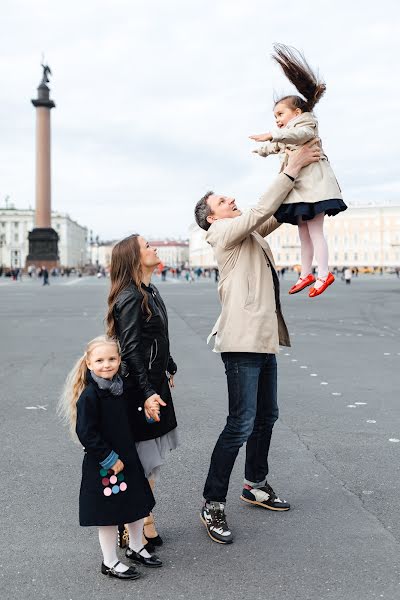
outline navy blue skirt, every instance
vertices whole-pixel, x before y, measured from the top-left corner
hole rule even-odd
[[[317,215],[323,213],[329,216],[334,216],[346,210],[347,206],[342,199],[330,199],[312,203],[308,203],[304,202],[288,204],[282,204],[274,215],[279,223],[289,223],[297,226],[299,217],[304,221],[311,220]]]

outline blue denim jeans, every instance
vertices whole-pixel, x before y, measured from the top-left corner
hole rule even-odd
[[[277,400],[277,367],[275,354],[247,353],[222,353],[228,385],[229,411],[225,428],[220,435],[212,454],[209,471],[204,489],[204,498],[208,501],[225,502],[231,473],[240,448],[247,441],[246,452],[245,475],[246,480],[256,483],[265,482],[268,472],[268,456],[273,426],[279,415]]]

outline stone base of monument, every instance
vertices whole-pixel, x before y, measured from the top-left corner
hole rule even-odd
[[[51,228],[35,228],[28,234],[29,246],[29,253],[26,259],[26,266],[34,265],[38,268],[44,266],[49,269],[59,266],[58,243],[59,237],[56,231]]]

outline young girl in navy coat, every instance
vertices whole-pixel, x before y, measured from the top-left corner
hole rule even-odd
[[[126,557],[135,563],[150,567],[160,567],[163,563],[154,555],[150,555],[143,547],[142,541],[143,521],[156,504],[152,492],[138,457],[127,414],[128,399],[124,393],[123,381],[118,373],[121,361],[118,344],[114,339],[102,335],[89,342],[84,354],[77,362],[68,376],[59,406],[59,412],[69,424],[72,435],[76,434],[84,449],[79,505],[80,526],[97,526],[99,530],[99,540],[103,555],[101,570],[103,574],[122,579],[136,579],[140,574],[134,566],[129,567],[118,561],[116,551],[117,525],[122,522],[126,523],[129,531],[129,546],[126,551]]]

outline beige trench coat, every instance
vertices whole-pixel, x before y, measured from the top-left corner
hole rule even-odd
[[[296,180],[294,188],[285,200],[283,204],[300,203],[298,202],[314,203],[325,200],[336,199],[342,199],[341,191],[334,173],[326,156],[322,150],[322,157],[319,162],[313,163],[302,169]],[[274,130],[272,140],[256,150],[259,155],[265,157],[271,154],[284,154],[281,167],[281,173],[286,166],[287,158],[286,150],[292,151],[297,149],[312,138],[319,137],[317,120],[312,113],[306,112],[293,119],[283,128]]]
[[[208,339],[215,335],[214,352],[238,352],[279,353],[279,345],[290,346],[289,335],[281,310],[276,306],[272,271],[275,267],[271,250],[264,238],[281,224],[272,216],[295,185],[286,175],[280,174],[256,205],[238,217],[214,221],[208,230],[205,238],[213,247],[220,274],[218,290],[222,308],[221,313]]]

